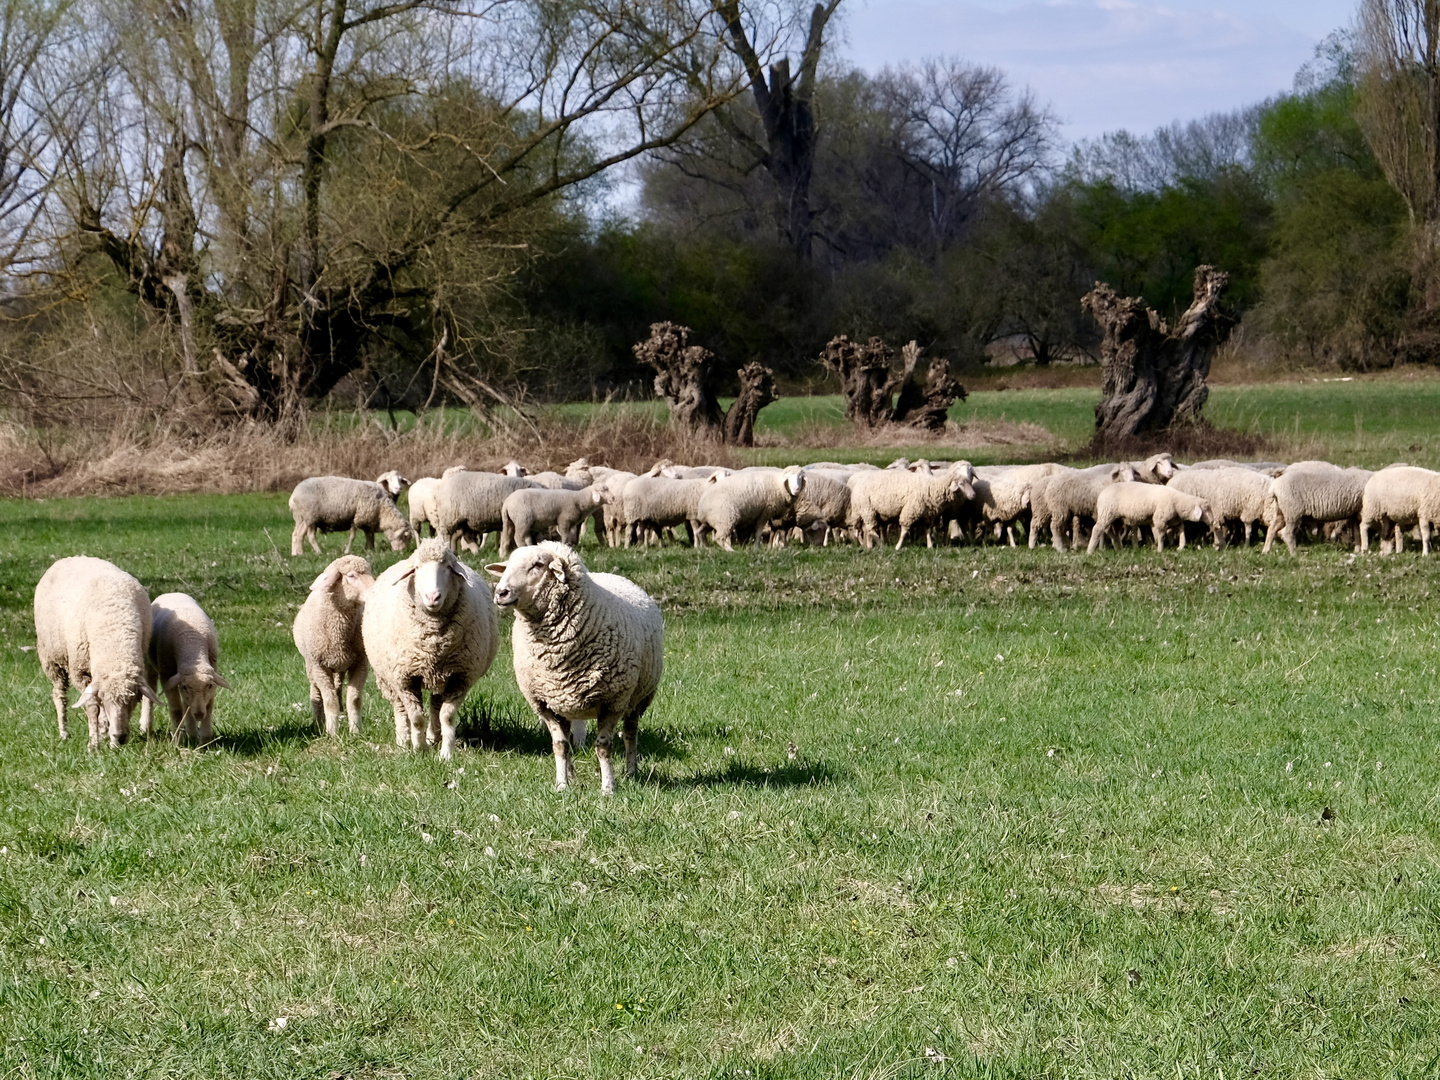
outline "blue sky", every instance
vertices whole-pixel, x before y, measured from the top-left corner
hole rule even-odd
[[[1183,120],[1252,103],[1290,88],[1296,70],[1312,56],[1316,44],[1333,30],[1352,23],[1358,0],[900,0],[845,0],[840,54],[867,71],[929,55],[951,54],[1004,69],[1016,84],[1029,85],[1062,119],[1064,136],[1076,140],[1123,127],[1140,134],[1175,119]]]

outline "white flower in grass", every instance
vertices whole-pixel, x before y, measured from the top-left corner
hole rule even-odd
[[[279,1016],[269,1022],[267,1029],[273,1033],[278,1033],[285,1030],[288,1024],[288,1017],[284,1016]]]

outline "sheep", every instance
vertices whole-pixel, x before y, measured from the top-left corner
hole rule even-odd
[[[597,515],[604,498],[592,489],[548,489],[542,488],[517,490],[508,496],[502,505],[502,537],[508,535],[515,546],[526,546],[539,539],[552,528],[558,531],[561,541],[573,546],[578,545],[586,520]],[[510,552],[502,543],[501,556],[505,556]],[[602,529],[597,523],[597,533]]]
[[[344,553],[350,553],[357,530],[364,531],[367,551],[374,550],[374,533],[382,530],[395,551],[399,551],[408,545],[412,535],[409,524],[399,511],[391,495],[381,483],[334,476],[309,477],[298,484],[290,496],[289,507],[295,522],[292,538],[292,556],[301,555],[307,537],[316,554],[320,553],[317,532],[349,531]]]
[[[293,640],[303,660],[310,689],[310,700],[315,721],[329,736],[338,737],[340,708],[339,693],[343,684],[351,735],[360,735],[362,695],[368,669],[361,628],[364,600],[374,581],[368,561],[357,555],[345,555],[331,562],[310,586],[309,594],[297,614],[292,629]]]
[[[377,477],[375,482],[382,486],[394,499],[398,499],[401,493],[411,486],[411,482],[395,470],[390,470]]]
[[[957,495],[967,500],[974,497],[973,470],[968,462],[958,462],[942,473],[927,475],[900,469],[855,474],[847,481],[851,491],[851,520],[857,523],[866,547],[872,547],[878,537],[880,522],[898,521],[900,529],[896,550],[900,549],[911,529],[918,523],[927,527],[927,545],[934,546],[928,530],[945,516]]]
[[[443,478],[430,495],[430,519],[437,535],[453,546],[463,535],[472,534],[479,538],[477,549],[483,546],[490,532],[501,532],[500,542],[506,551],[510,548],[509,538],[503,534],[502,509],[505,499],[515,491],[536,486],[528,478],[500,474],[463,471]]]
[[[416,480],[410,487],[408,505],[411,530],[417,544],[422,537],[421,528],[426,525],[430,526],[431,535],[435,535],[435,528],[431,520],[431,501],[435,489],[441,480],[458,472],[466,471],[465,465],[457,465],[446,468],[439,478],[427,477]]]
[[[162,686],[168,702],[176,739],[201,747],[211,742],[214,697],[219,688],[230,689],[229,683],[218,672],[218,639],[213,622],[193,598],[183,593],[165,593],[151,603],[152,632],[146,655],[146,680],[151,689]],[[141,702],[140,733],[148,736],[151,730],[154,705],[148,697]]]
[[[521,691],[551,735],[558,790],[565,790],[573,776],[573,740],[583,745],[586,720],[597,721],[596,750],[603,794],[614,794],[615,780],[610,754],[617,724],[623,732],[626,777],[637,773],[638,722],[654,698],[663,670],[663,622],[658,605],[638,586],[622,576],[588,571],[578,552],[561,543],[546,542],[514,551],[507,563],[490,564],[486,570],[497,577],[495,604],[516,610],[512,642],[515,675]]]
[[[1119,520],[1131,526],[1152,525],[1157,550],[1164,551],[1164,533],[1172,523],[1181,527],[1179,546],[1183,550],[1185,543],[1182,521],[1211,523],[1211,511],[1205,500],[1172,487],[1127,481],[1106,485],[1097,495],[1096,522],[1088,544],[1087,553],[1093,553],[1101,545],[1110,526]]]
[[[84,556],[62,558],[49,567],[36,586],[34,604],[37,655],[45,675],[50,679],[60,739],[68,739],[67,690],[71,682],[83,689],[75,706],[86,711],[89,730],[88,749],[95,750],[105,734],[114,748],[128,740],[130,718],[136,703],[143,698],[158,705],[158,698],[145,679],[145,658],[152,630],[152,611],[148,595],[136,579],[108,561]]]
[[[525,473],[526,478],[539,487],[555,490],[579,490],[589,485],[590,480],[579,477],[573,477],[550,471],[536,473]]]
[[[790,514],[796,498],[804,491],[806,475],[795,467],[778,473],[744,471],[726,476],[712,476],[698,502],[697,513],[700,529],[694,538],[698,547],[706,530],[713,531],[716,543],[726,551],[732,551],[735,539],[757,535],[760,528],[771,521],[784,519]]]
[[[1305,462],[1290,466],[1280,477],[1272,481],[1267,508],[1269,526],[1263,552],[1268,553],[1277,535],[1283,540],[1291,554],[1296,553],[1296,532],[1307,519],[1322,523],[1343,522],[1360,516],[1363,506],[1364,489],[1373,473],[1362,469],[1343,469],[1326,462]]]
[[[623,490],[628,482],[636,478],[636,474],[619,470],[606,470],[604,475],[597,476],[591,486],[602,498],[601,514],[604,525],[604,537],[607,546],[618,547],[623,543],[626,526],[623,501]]]
[[[1045,488],[1046,519],[1055,549],[1062,552],[1067,550],[1065,536],[1068,527],[1071,545],[1078,546],[1081,541],[1081,520],[1096,518],[1098,496],[1103,488],[1116,482],[1133,482],[1140,479],[1140,473],[1128,463],[1098,465],[1083,470],[1061,469],[1051,475]]]
[[[485,580],[462,563],[441,537],[424,540],[410,557],[384,570],[366,595],[362,620],[362,638],[366,659],[394,713],[397,745],[419,750],[427,744],[427,728],[421,692],[429,691],[429,742],[440,744],[439,757],[448,761],[454,749],[456,712],[471,687],[488,671],[498,650],[498,618]]]
[[[812,536],[817,538],[822,546],[828,546],[831,537],[846,529],[850,518],[850,489],[848,485],[849,473],[808,468],[804,470],[805,480],[804,488],[794,502],[791,517],[786,521],[800,530],[808,542]]]
[[[1393,525],[1393,551],[1402,552],[1404,544],[1404,529],[1418,525],[1424,555],[1429,555],[1431,525],[1440,519],[1440,473],[1412,466],[1387,467],[1373,474],[1366,483],[1363,492],[1359,531],[1361,552],[1369,552],[1369,528],[1372,523],[1379,522],[1382,542]]]
[[[1061,467],[1053,463],[1023,466],[993,466],[976,468],[975,473],[973,502],[983,520],[1004,528],[1010,547],[1015,547],[1014,524],[1031,504],[1031,489],[1037,480],[1054,474]]]
[[[1194,467],[1177,473],[1168,483],[1169,487],[1204,499],[1209,506],[1213,517],[1212,531],[1215,548],[1220,548],[1225,521],[1236,520],[1242,523],[1246,547],[1250,544],[1254,522],[1265,521],[1271,481],[1264,473],[1242,466],[1207,468]]]
[[[674,479],[663,476],[641,476],[628,481],[621,492],[625,530],[623,541],[626,548],[642,538],[647,547],[652,534],[658,538],[662,530],[687,525],[693,546],[698,543],[700,533],[699,508],[700,499],[710,485],[706,479]]]

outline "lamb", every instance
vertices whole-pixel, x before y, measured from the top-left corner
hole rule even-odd
[[[1203,468],[1195,467],[1177,473],[1169,482],[1169,487],[1204,499],[1209,506],[1213,517],[1212,530],[1215,548],[1220,548],[1225,522],[1232,520],[1240,521],[1244,528],[1245,545],[1249,546],[1255,521],[1265,521],[1271,481],[1264,473],[1242,466]]]
[[[1440,517],[1440,473],[1412,466],[1387,467],[1375,473],[1368,480],[1363,491],[1360,524],[1360,543],[1362,552],[1369,551],[1369,529],[1372,523],[1379,522],[1382,544],[1393,525],[1393,552],[1403,551],[1404,529],[1418,525],[1424,555],[1429,555],[1431,527]]]
[[[374,533],[382,530],[395,551],[399,551],[409,544],[412,535],[409,524],[401,515],[391,495],[381,483],[334,476],[321,476],[302,480],[295,488],[289,500],[289,507],[296,524],[292,536],[292,556],[301,555],[307,537],[316,554],[320,553],[317,532],[349,531],[344,553],[350,553],[357,530],[364,531],[367,550],[374,550]]]
[[[760,528],[771,521],[784,519],[791,514],[794,502],[804,489],[807,476],[797,468],[792,467],[780,472],[744,471],[726,476],[712,476],[698,503],[697,516],[702,530],[695,537],[697,547],[705,530],[713,531],[716,543],[727,551],[733,551],[734,540],[757,535]]]
[[[1051,475],[1045,488],[1046,519],[1055,549],[1062,552],[1067,550],[1065,536],[1068,525],[1073,547],[1080,544],[1082,518],[1095,519],[1097,512],[1097,500],[1102,489],[1112,483],[1137,481],[1141,476],[1131,464],[1123,463],[1098,465],[1082,470],[1062,469]]]
[[[549,489],[543,488],[515,490],[502,504],[502,538],[508,535],[515,546],[525,546],[544,537],[549,530],[558,530],[561,541],[572,546],[578,545],[586,520],[597,515],[603,502],[602,496],[592,489]],[[510,551],[502,544],[501,557]],[[597,533],[602,529],[597,522]]]
[[[408,503],[410,527],[417,544],[422,537],[421,527],[428,525],[433,536],[437,533],[431,519],[431,502],[433,494],[441,479],[466,470],[464,465],[447,467],[439,478],[427,477],[416,480],[411,486]]]
[[[83,688],[75,706],[86,711],[89,730],[88,750],[95,749],[106,734],[113,748],[128,740],[130,718],[136,703],[144,698],[158,705],[158,698],[145,680],[145,658],[152,630],[152,609],[146,591],[135,578],[108,561],[84,556],[62,558],[49,567],[36,586],[34,601],[37,655],[45,675],[50,679],[60,738],[68,739],[67,688],[72,683]]]
[[[393,706],[397,745],[419,750],[427,744],[427,728],[421,692],[429,691],[429,742],[440,744],[439,757],[447,761],[454,751],[456,714],[470,688],[489,670],[499,647],[498,618],[484,579],[460,561],[443,539],[433,537],[420,544],[410,557],[384,570],[367,593],[361,623],[365,655],[383,695]]]
[[[151,605],[152,632],[146,655],[146,677],[149,688],[162,687],[169,704],[175,739],[199,747],[211,743],[214,698],[219,688],[231,688],[218,671],[218,640],[213,622],[194,599],[183,593],[166,593],[156,598]],[[147,698],[141,702],[141,735],[150,735],[154,704]]]
[[[1164,551],[1164,534],[1171,525],[1181,525],[1179,546],[1183,550],[1185,543],[1182,521],[1212,523],[1211,510],[1205,500],[1172,487],[1129,481],[1106,485],[1097,496],[1096,523],[1090,537],[1087,553],[1093,553],[1102,543],[1109,528],[1117,521],[1134,526],[1148,524],[1152,526],[1157,550]]]
[[[339,737],[340,693],[343,684],[351,735],[360,735],[362,693],[368,670],[361,629],[364,600],[374,581],[368,561],[358,555],[347,555],[332,561],[310,586],[309,594],[297,614],[292,629],[293,640],[303,660],[310,687],[310,700],[315,721],[329,736]]]
[[[443,478],[430,497],[430,520],[438,536],[453,546],[462,535],[471,534],[479,538],[479,547],[483,547],[489,532],[502,532],[500,543],[505,550],[509,549],[508,537],[503,534],[502,509],[505,499],[515,491],[536,486],[528,478],[489,473],[463,471]]]
[[[596,753],[600,768],[602,793],[613,794],[616,782],[610,754],[616,727],[621,726],[625,749],[625,771],[628,778],[637,773],[638,722],[654,698],[663,670],[663,622],[658,605],[641,588],[622,576],[588,571],[578,553],[563,544],[547,542],[515,551],[507,562],[485,567],[499,578],[494,602],[516,610],[512,639],[515,676],[520,689],[550,733],[555,761],[557,789],[564,790],[573,776],[573,739],[583,745],[586,720],[597,720]]]
[[[900,528],[896,549],[900,549],[912,528],[919,523],[927,528],[927,545],[934,546],[928,530],[946,516],[957,495],[967,500],[974,497],[973,470],[968,462],[958,462],[943,472],[931,476],[902,469],[890,469],[853,474],[848,481],[851,493],[851,519],[861,530],[861,536],[867,548],[874,546],[882,522],[898,521]]]
[[[652,533],[658,540],[661,530],[687,525],[693,545],[697,544],[700,535],[699,502],[710,484],[706,479],[674,479],[663,476],[642,476],[630,480],[624,485],[621,495],[625,528],[623,542],[626,547],[641,539],[648,546]]]
[[[1322,523],[1347,521],[1360,516],[1363,506],[1364,489],[1373,473],[1362,469],[1342,469],[1327,462],[1306,462],[1290,466],[1281,476],[1272,481],[1267,509],[1270,524],[1262,551],[1268,553],[1277,535],[1284,541],[1291,554],[1296,553],[1296,533],[1306,519]]]

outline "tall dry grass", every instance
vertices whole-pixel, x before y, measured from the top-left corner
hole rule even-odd
[[[27,497],[109,494],[231,493],[290,490],[303,477],[330,474],[372,478],[392,468],[411,478],[438,474],[456,463],[480,470],[496,469],[515,458],[532,470],[562,469],[575,459],[641,472],[662,458],[735,466],[740,464],[731,448],[686,436],[659,419],[599,409],[581,421],[543,416],[492,434],[455,434],[425,424],[403,434],[372,423],[344,431],[307,429],[293,439],[266,425],[218,427],[206,435],[176,428],[142,431],[118,423],[107,430],[38,430],[11,423],[0,428],[0,494]]]

